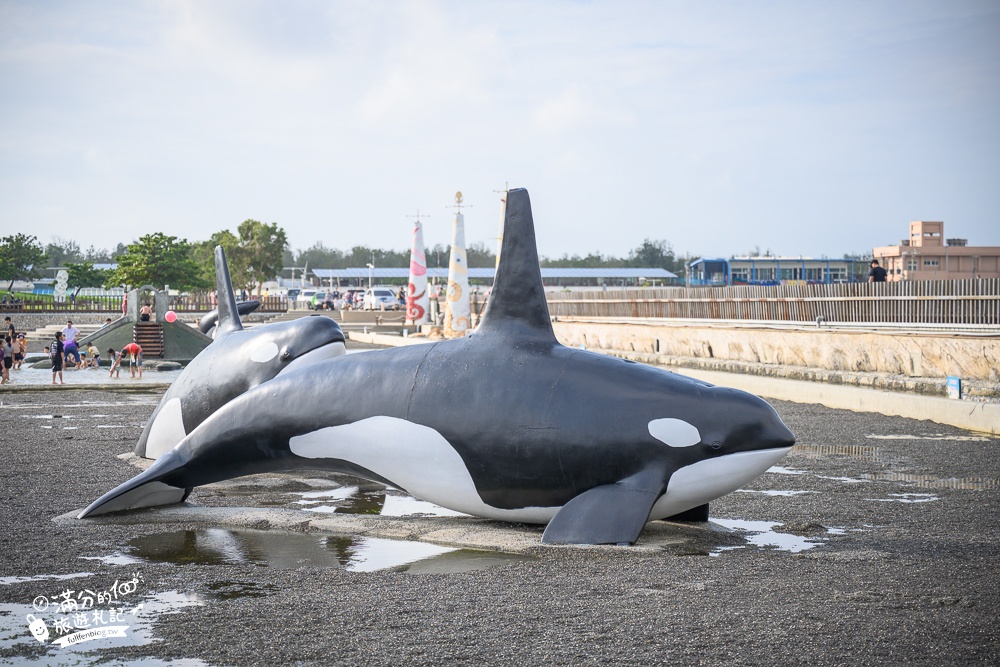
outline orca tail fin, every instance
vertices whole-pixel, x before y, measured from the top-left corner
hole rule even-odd
[[[187,460],[175,449],[163,455],[149,468],[137,476],[106,493],[92,503],[76,517],[80,519],[122,510],[156,506],[183,502],[191,492],[192,488],[174,485],[171,474],[186,464]]]
[[[226,257],[222,246],[216,246],[215,251],[216,289],[218,305],[218,323],[214,337],[218,338],[227,333],[243,329],[239,313]]]
[[[504,333],[514,329],[537,338],[547,338],[555,341],[541,276],[530,200],[526,189],[511,189],[507,193],[502,244],[494,283],[487,306],[477,330],[483,333]]]

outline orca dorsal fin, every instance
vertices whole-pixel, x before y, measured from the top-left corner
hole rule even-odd
[[[491,334],[516,332],[555,340],[548,309],[540,271],[530,200],[527,190],[522,188],[507,191],[502,245],[493,287],[484,313],[476,331]]]
[[[217,339],[223,335],[243,329],[239,315],[235,296],[224,250],[221,246],[216,246],[215,255],[217,307],[219,316],[215,335]]]

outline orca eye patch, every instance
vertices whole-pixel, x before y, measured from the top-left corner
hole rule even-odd
[[[672,447],[688,447],[698,444],[701,440],[700,433],[696,427],[683,420],[671,418],[663,418],[650,421],[648,425],[649,433],[655,438]]]
[[[259,363],[265,363],[275,358],[279,354],[279,349],[276,343],[272,342],[263,342],[254,347],[250,353],[250,360]]]

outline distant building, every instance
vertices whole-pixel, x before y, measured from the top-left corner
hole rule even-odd
[[[910,236],[898,245],[873,248],[873,255],[888,272],[887,281],[939,280],[983,278],[1000,278],[1000,247],[969,246],[966,239],[944,239],[944,223],[940,221],[911,221],[910,226]]]
[[[823,284],[867,281],[867,262],[847,258],[839,259],[816,259],[804,257],[749,256],[711,259],[705,258],[696,260],[688,265],[688,284],[692,286],[811,284]]]

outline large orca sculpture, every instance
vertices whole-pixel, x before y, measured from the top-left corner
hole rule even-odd
[[[134,450],[138,456],[155,459],[170,450],[209,416],[237,396],[281,374],[309,364],[346,354],[344,334],[336,322],[326,317],[307,317],[291,321],[263,324],[250,329],[243,328],[223,248],[217,247],[215,251],[216,284],[218,299],[218,318],[213,342],[193,359],[165,393],[145,427]]]
[[[543,543],[626,544],[635,542],[647,521],[674,516],[733,491],[758,476],[788,453],[795,439],[769,404],[747,393],[711,385],[656,368],[563,346],[554,338],[542,284],[528,193],[522,189],[508,192],[503,244],[495,284],[481,323],[473,333],[460,339],[342,357],[285,373],[229,401],[142,474],[100,497],[79,516],[180,501],[196,486],[248,474],[304,468],[337,471],[381,482],[453,510],[491,519],[546,524]]]

